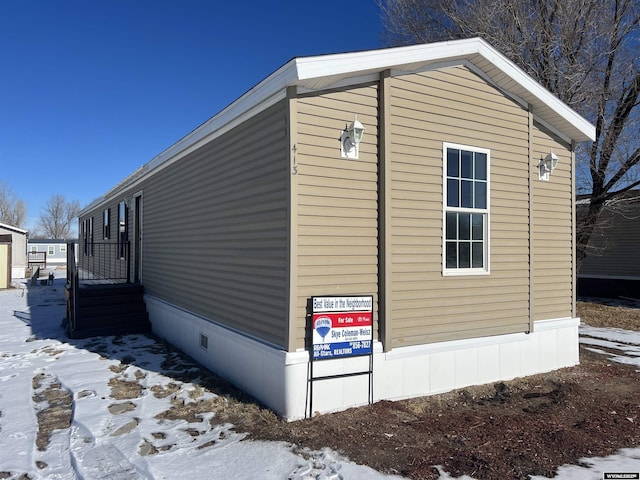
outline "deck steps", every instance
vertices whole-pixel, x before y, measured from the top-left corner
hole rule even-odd
[[[82,285],[77,290],[75,322],[67,322],[67,333],[70,338],[80,339],[94,336],[117,335],[149,332],[151,328],[143,297],[144,289],[141,284],[121,283],[90,285]]]

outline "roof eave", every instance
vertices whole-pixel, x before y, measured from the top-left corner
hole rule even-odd
[[[359,78],[389,69],[409,72],[422,69],[444,60],[453,61],[469,61],[482,70],[489,65],[498,71],[489,75],[498,86],[512,93],[530,104],[535,114],[575,142],[595,140],[595,127],[552,94],[484,40],[478,37],[467,39],[356,52],[294,58],[267,77],[213,117],[145,164],[103,196],[93,201],[81,211],[80,215],[106,201],[168,161],[179,157],[185,152],[214,135],[218,134],[275,98],[282,98],[288,86],[297,86],[314,90],[350,79]]]
[[[506,57],[481,38],[446,41],[425,45],[415,45],[376,50],[301,58],[296,60],[297,72],[297,84],[304,86],[314,85],[314,81],[321,78],[330,78],[334,82],[338,79],[349,76],[360,76],[388,69],[399,71],[410,71],[424,69],[431,63],[460,60],[470,61],[483,71],[485,66],[478,60],[477,55],[496,68],[506,78],[502,79],[492,78],[501,87],[513,93],[529,103],[547,121],[558,128],[574,141],[578,142],[595,140],[595,127],[588,121],[556,97]],[[549,116],[556,117],[554,121],[549,121]],[[513,85],[519,86],[514,92]]]

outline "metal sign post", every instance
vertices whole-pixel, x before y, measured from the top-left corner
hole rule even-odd
[[[369,384],[368,400],[369,404],[373,404],[373,296],[325,296],[323,297],[312,297],[309,306],[309,320],[311,355],[308,378],[309,388],[309,418],[313,411],[313,387],[314,381],[349,377],[363,375],[369,375]],[[369,356],[369,370],[352,372],[336,375],[314,376],[314,365],[315,361],[336,360],[360,356]]]

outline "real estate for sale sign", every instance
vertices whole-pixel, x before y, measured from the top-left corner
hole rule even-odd
[[[313,347],[313,360],[320,360],[363,355],[368,355],[372,354],[373,316],[373,296],[343,296],[337,297],[331,296],[329,297],[312,297],[312,325]]]

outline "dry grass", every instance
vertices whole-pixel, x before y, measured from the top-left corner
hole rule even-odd
[[[581,318],[582,322],[594,327],[612,327],[630,330],[640,331],[640,308],[634,308],[619,306],[613,306],[592,302],[578,301],[577,306],[578,316]]]
[[[35,442],[38,450],[42,451],[46,450],[49,444],[51,434],[56,430],[61,430],[69,428],[71,424],[72,414],[72,400],[70,392],[61,386],[60,382],[54,377],[41,373],[34,375],[32,380],[33,396],[33,401],[36,406],[41,406],[41,408],[37,408],[36,413],[38,424],[38,429]]]
[[[127,400],[139,398],[142,394],[143,388],[137,381],[130,381],[119,378],[112,378],[108,381],[111,388],[111,398],[118,400]]]
[[[398,472],[402,465],[418,461],[403,454],[405,445],[424,445],[424,468],[406,469],[402,472],[409,478],[433,478],[428,456],[445,459],[448,450],[437,451],[430,429],[439,427],[455,432],[457,416],[469,416],[469,423],[460,426],[460,436],[482,431],[486,434],[482,439],[488,446],[497,444],[510,430],[533,433],[546,428],[537,417],[531,417],[532,424],[523,430],[518,420],[508,425],[509,419],[526,411],[531,415],[543,408],[549,410],[543,418],[549,417],[557,403],[566,405],[552,416],[557,428],[572,402],[580,402],[575,411],[590,410],[599,429],[608,417],[599,418],[594,412],[591,400],[603,403],[604,412],[630,410],[625,415],[631,418],[639,413],[629,407],[633,402],[613,405],[614,400],[624,399],[631,395],[623,389],[640,380],[634,372],[626,367],[606,365],[606,376],[597,377],[602,359],[598,356],[583,358],[582,366],[507,383],[508,398],[501,398],[496,385],[488,385],[402,402],[380,402],[376,405],[290,423],[283,420],[235,387],[203,368],[199,368],[190,360],[167,345],[159,344],[173,370],[165,372],[176,380],[163,386],[150,386],[151,393],[157,398],[170,398],[171,407],[155,417],[159,419],[184,420],[195,425],[189,432],[196,436],[203,430],[225,424],[232,424],[236,432],[247,432],[250,438],[262,440],[282,440],[311,449],[329,447],[386,472]],[[72,412],[71,394],[64,390],[55,379],[40,374],[33,378],[34,402],[46,405],[38,414],[39,429],[36,444],[38,450],[46,450],[52,430],[69,428]],[[640,308],[624,307],[584,301],[578,301],[577,313],[584,323],[596,327],[612,327],[640,331]],[[110,414],[118,414],[135,409],[133,401],[141,396],[146,388],[140,384],[146,375],[139,369],[127,375],[128,364],[124,362],[109,368],[117,375],[109,381],[112,399],[130,401],[110,406]],[[457,443],[453,447],[456,458],[464,458],[465,454],[481,456],[483,461],[497,472],[514,474],[511,463],[518,464],[516,460],[465,452]],[[559,464],[574,461],[587,454],[588,450],[578,448],[572,456],[557,458],[544,465],[518,465],[534,472],[550,473]],[[162,440],[162,433],[140,445],[140,455],[152,455],[172,447],[155,443]],[[586,446],[604,456],[610,451],[602,446],[614,436],[611,430],[602,435],[600,449],[595,448],[596,434],[600,430],[594,430]],[[471,467],[452,460],[446,465],[459,474],[472,471]],[[564,383],[566,398],[551,399],[549,392]],[[619,440],[612,448],[628,446],[638,439],[629,432],[624,440]],[[609,400],[599,388],[604,379],[614,382],[606,389],[615,391]],[[185,392],[180,382],[189,382],[198,377],[198,385]],[[539,455],[550,457],[558,449],[552,444],[547,451],[540,447]],[[496,422],[500,425],[502,434],[489,430],[486,426]],[[360,425],[366,436],[354,436],[353,425]],[[381,429],[390,435],[374,438],[374,433]],[[207,413],[214,413],[208,425],[202,421]],[[618,373],[618,383],[611,381],[613,369]],[[566,429],[567,435],[576,433],[570,424]],[[390,450],[389,444],[392,440],[398,444]],[[207,399],[206,392],[217,394]],[[481,414],[481,409],[487,409],[487,415]],[[511,412],[506,408],[511,401]],[[1,479],[6,472],[0,471]]]

